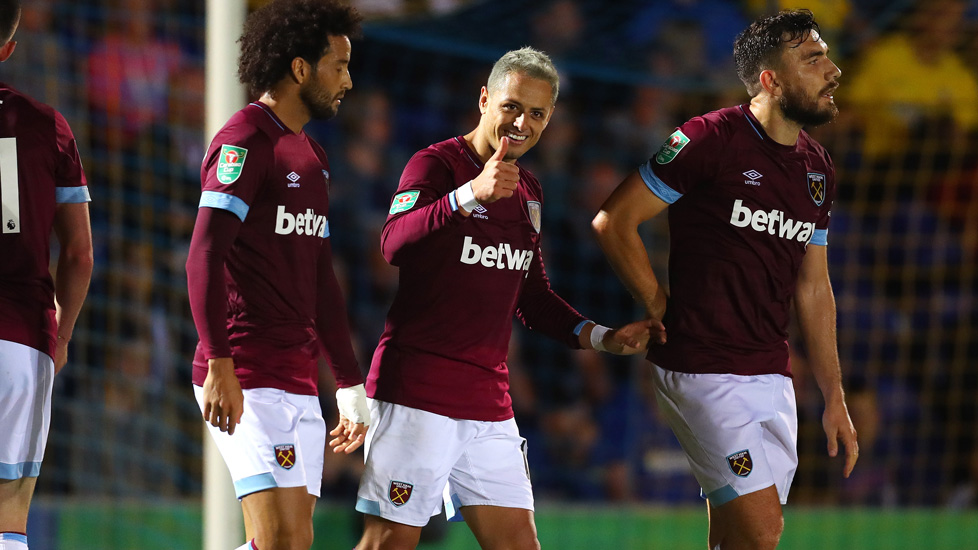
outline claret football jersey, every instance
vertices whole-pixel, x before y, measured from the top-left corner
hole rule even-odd
[[[212,141],[201,168],[202,191],[200,207],[225,209],[243,221],[236,239],[224,262],[228,294],[228,336],[236,373],[243,388],[272,387],[310,396],[317,393],[318,361],[321,351],[316,329],[318,264],[326,239],[330,237],[328,218],[329,167],[324,150],[303,132],[293,133],[266,105],[255,102],[233,115]],[[195,353],[193,383],[202,386],[207,372],[207,359],[214,356],[200,342]],[[350,364],[336,365],[346,380],[359,383],[363,378],[351,356]]]
[[[476,207],[468,218],[458,211],[454,190],[482,173],[484,165],[460,136],[431,146],[415,154],[404,169],[382,236],[382,249],[386,259],[399,268],[399,285],[368,375],[367,390],[370,397],[455,418],[491,421],[504,420],[513,417],[506,360],[514,313],[529,327],[573,347],[579,347],[574,331],[585,319],[551,290],[540,251],[543,194],[539,181],[523,167],[515,196]]]
[[[669,339],[665,345],[650,347],[649,360],[666,369],[689,373],[790,374],[787,343],[789,312],[798,272],[808,246],[826,246],[831,205],[835,194],[835,171],[828,153],[803,130],[793,146],[781,145],[770,138],[745,104],[691,119],[673,133],[654,157],[638,169],[649,190],[667,203],[670,234],[669,281],[670,297],[664,321]]]
[[[27,345],[53,357],[57,331],[55,316],[54,285],[50,272],[50,242],[57,204],[89,202],[90,197],[74,137],[67,123],[60,113],[4,84],[0,84],[0,260],[0,339]]]

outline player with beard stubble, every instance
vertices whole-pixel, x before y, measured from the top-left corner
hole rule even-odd
[[[681,444],[708,503],[710,549],[775,549],[783,530],[782,508],[797,466],[797,414],[787,347],[789,312],[793,301],[812,370],[825,401],[823,420],[829,456],[837,456],[840,439],[845,447],[844,477],[850,475],[858,456],[857,438],[845,404],[835,333],[835,304],[828,273],[826,248],[830,212],[835,192],[835,169],[827,152],[802,129],[830,122],[838,113],[833,97],[841,72],[831,60],[811,11],[790,9],[755,21],[735,40],[734,53],[738,74],[752,97],[749,103],[694,117],[675,131],[652,159],[626,178],[607,200],[592,223],[596,236],[619,277],[651,318],[661,320],[666,332],[654,336],[648,353],[660,407]],[[668,208],[670,233],[669,293],[657,282],[637,227]]]
[[[345,302],[333,269],[328,218],[330,174],[325,151],[302,130],[311,119],[331,119],[352,83],[348,68],[351,52],[350,37],[359,33],[361,17],[355,10],[330,0],[275,0],[248,16],[240,42],[239,77],[259,99],[237,112],[216,135],[207,152],[201,169],[202,193],[187,264],[189,294],[194,321],[200,337],[193,364],[194,391],[211,435],[229,468],[243,511],[247,542],[239,550],[306,550],[313,542],[312,514],[320,492],[327,433],[318,398],[318,358],[324,355],[336,379],[340,422],[331,433],[333,452],[352,452],[363,443],[369,421],[362,376],[353,352]]]

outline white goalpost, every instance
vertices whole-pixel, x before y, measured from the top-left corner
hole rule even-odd
[[[232,114],[242,107],[246,98],[246,92],[238,81],[236,67],[239,50],[237,40],[241,33],[247,10],[247,0],[207,0],[206,13],[205,147]],[[204,453],[203,490],[203,550],[233,550],[244,542],[242,512],[236,498],[228,470],[213,441],[205,429],[203,433]]]

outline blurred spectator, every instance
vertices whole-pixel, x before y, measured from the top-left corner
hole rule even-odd
[[[668,0],[664,1],[648,1],[630,17],[626,26],[625,39],[633,47],[642,48],[651,55],[650,69],[655,76],[682,79],[692,78],[713,84],[731,82],[734,73],[732,54],[733,43],[738,33],[746,27],[748,22],[736,4],[722,0]]]
[[[849,16],[853,13],[851,0],[810,0],[802,3],[795,0],[747,0],[746,4],[751,13],[758,15],[776,10],[793,9],[803,7],[811,10],[819,23],[824,39],[834,49],[838,40],[842,38],[842,32]]]
[[[557,0],[552,2],[533,17],[533,45],[556,58],[564,57],[573,50],[583,46],[582,34],[585,24],[578,2],[571,0]]]
[[[178,43],[156,36],[154,28],[154,6],[150,0],[119,0],[106,34],[95,46],[88,57],[88,97],[90,106],[97,115],[104,118],[100,125],[108,132],[106,137],[111,148],[120,148],[128,141],[147,130],[154,123],[165,124],[168,105],[167,97],[174,78],[182,72],[184,60]]]
[[[849,101],[861,118],[865,129],[864,153],[873,158],[888,154],[903,154],[921,145],[919,132],[914,131],[923,123],[932,123],[935,119],[950,118],[951,133],[974,130],[978,125],[978,83],[972,67],[968,67],[955,50],[959,44],[966,5],[963,0],[934,0],[927,2],[917,2],[907,21],[907,29],[889,34],[870,46],[862,55],[857,74],[849,84],[843,79],[840,95]]]
[[[0,79],[15,86],[16,88],[61,111],[74,111],[77,107],[77,98],[76,87],[65,83],[65,76],[73,73],[71,64],[73,57],[67,54],[68,50],[65,39],[57,34],[53,29],[54,14],[52,0],[35,0],[23,3],[22,14],[15,41],[24,46],[16,48],[16,55],[12,56],[0,66]]]

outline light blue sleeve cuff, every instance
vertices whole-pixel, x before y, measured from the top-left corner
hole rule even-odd
[[[639,166],[639,172],[647,187],[658,197],[668,204],[672,204],[682,197],[682,193],[675,191],[659,178],[653,171],[651,165],[651,161]]]
[[[828,229],[817,229],[813,231],[813,235],[809,243],[810,244],[825,246],[827,245],[827,239]]]
[[[330,237],[330,232],[328,219],[327,221],[326,219],[325,224],[322,235],[321,237],[325,239],[326,238]]]
[[[227,210],[235,215],[243,222],[246,217],[250,207],[241,198],[231,195],[213,191],[203,191],[201,197],[199,207],[207,207]]]
[[[61,204],[69,204],[90,202],[91,200],[90,194],[87,185],[82,186],[64,187],[56,187],[56,203]]]
[[[587,319],[583,321],[582,321],[574,328],[573,333],[575,336],[579,336],[584,326],[588,323],[593,323],[593,321]]]

